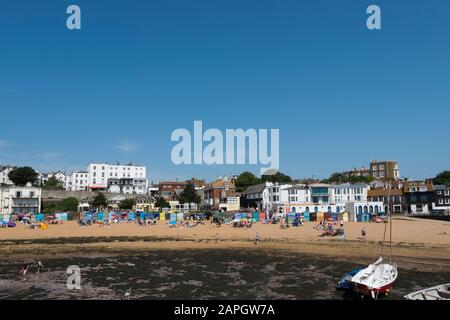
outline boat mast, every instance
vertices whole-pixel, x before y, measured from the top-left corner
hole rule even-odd
[[[389,221],[390,232],[389,233],[389,260],[391,263],[392,247],[392,216],[390,208],[391,193],[391,189],[392,185],[391,184],[391,180],[389,180],[389,186],[388,184],[389,189],[388,196],[389,194],[388,203]]]

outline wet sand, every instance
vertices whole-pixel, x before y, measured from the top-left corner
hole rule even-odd
[[[208,224],[190,228],[169,228],[162,220],[158,224],[146,227],[128,223],[118,224],[108,228],[95,226],[81,227],[74,222],[66,222],[61,225],[50,225],[48,230],[30,229],[21,224],[14,228],[0,229],[0,256],[4,259],[18,259],[29,257],[100,256],[116,255],[122,253],[140,252],[149,250],[240,249],[274,250],[327,256],[342,260],[351,259],[355,262],[366,263],[379,256],[386,224],[345,222],[345,240],[320,237],[321,231],[314,229],[315,223],[308,223],[300,227],[291,227],[286,230],[280,229],[280,225],[267,225],[258,223],[251,228],[234,228],[229,225],[222,225],[219,229]],[[424,267],[431,271],[450,270],[450,222],[409,218],[394,218],[393,223],[393,256],[406,267]],[[362,225],[367,229],[366,240],[359,239]],[[255,233],[258,232],[262,240],[258,245],[254,245]],[[389,225],[387,231],[387,239],[389,234]],[[215,240],[218,233],[219,241]],[[385,247],[385,253],[389,248]]]

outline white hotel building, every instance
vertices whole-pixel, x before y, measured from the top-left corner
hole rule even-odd
[[[346,211],[350,213],[355,222],[358,215],[366,214],[374,214],[381,213],[384,207],[382,202],[367,202],[368,186],[363,184],[342,184],[338,185],[316,184],[309,185],[311,186],[299,185],[293,186],[287,189],[288,195],[288,201],[283,203],[282,207],[277,208],[279,213],[287,213],[291,212],[302,213],[308,212],[339,213]]]
[[[147,194],[148,182],[146,176],[147,174],[145,166],[125,165],[121,165],[119,164],[115,165],[104,163],[91,163],[88,167],[88,180],[87,189],[91,190],[108,191],[114,193],[139,194]]]

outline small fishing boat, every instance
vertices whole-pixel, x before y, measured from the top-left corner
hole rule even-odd
[[[362,268],[356,268],[351,271],[345,274],[339,281],[337,285],[337,290],[350,290],[354,289],[354,285],[351,280],[352,280],[353,276],[355,276],[358,272],[362,270]]]
[[[450,300],[450,283],[441,285],[417,291],[404,296],[405,299],[412,300]]]

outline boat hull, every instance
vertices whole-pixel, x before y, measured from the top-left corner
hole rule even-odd
[[[370,296],[382,294],[384,295],[390,291],[394,284],[394,282],[390,283],[378,288],[372,288],[367,286],[363,284],[356,283],[354,284],[355,288],[354,290],[359,294]]]

